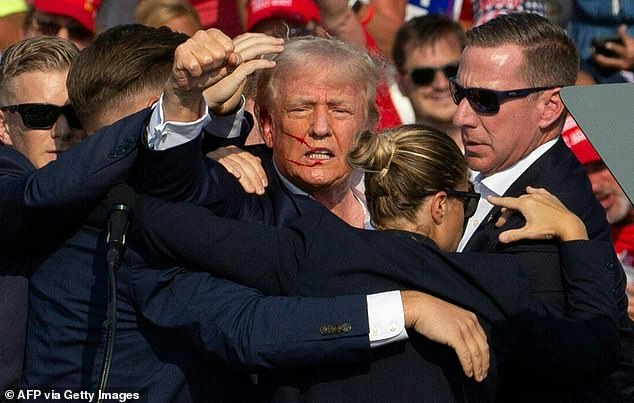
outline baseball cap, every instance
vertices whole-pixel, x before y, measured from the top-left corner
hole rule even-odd
[[[33,0],[33,4],[34,8],[44,13],[66,16],[74,19],[78,22],[85,28],[91,32],[95,33],[95,18],[96,12],[102,0]]]
[[[305,24],[312,20],[316,22],[320,22],[319,10],[316,4],[311,0],[250,0],[247,6],[247,31],[251,30],[253,26],[266,19],[273,18],[282,18],[300,24]]]
[[[562,137],[564,141],[582,164],[586,165],[591,163],[600,161],[601,159],[576,122],[570,115],[568,115],[562,133]]]

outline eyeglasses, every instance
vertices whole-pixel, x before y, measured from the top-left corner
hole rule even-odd
[[[70,23],[66,24],[56,21],[48,21],[37,19],[35,21],[39,32],[43,35],[57,36],[62,27],[67,29],[69,37],[72,39],[80,41],[88,41],[92,39],[93,33],[86,29],[80,24]]]
[[[500,103],[505,99],[525,97],[530,94],[555,88],[558,86],[540,87],[518,89],[505,91],[501,91],[479,88],[466,88],[456,83],[455,77],[449,78],[449,86],[452,97],[455,104],[459,105],[462,99],[466,97],[472,108],[481,113],[497,113],[500,107]]]
[[[50,129],[58,119],[61,114],[64,114],[70,127],[74,129],[82,129],[81,124],[72,106],[68,105],[59,106],[50,104],[40,103],[27,103],[23,104],[6,106],[0,106],[0,110],[15,113],[17,112],[21,117],[24,125],[29,128],[39,130],[43,130]]]
[[[478,203],[481,196],[480,193],[475,192],[474,188],[472,183],[469,183],[468,191],[444,190],[444,191],[448,196],[453,197],[459,200],[463,203],[464,215],[464,219],[465,221],[474,215],[477,209]],[[430,195],[435,194],[439,191],[424,191],[421,195]]]
[[[426,67],[413,69],[410,73],[410,77],[413,83],[418,86],[428,86],[432,84],[434,80],[437,71],[442,71],[446,78],[448,79],[455,76],[457,74],[459,65],[456,63],[451,63],[443,66],[435,67]]]

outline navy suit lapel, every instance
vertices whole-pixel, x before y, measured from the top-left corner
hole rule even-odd
[[[562,147],[568,148],[560,137],[555,145],[534,162],[507,190],[503,196],[508,197],[517,197],[524,194],[527,186],[531,186],[540,187],[544,182],[544,178],[557,170],[557,165],[562,162],[562,154],[567,158],[565,151]],[[493,250],[497,242],[497,236],[503,229],[508,229],[508,225],[501,229],[495,227],[495,223],[501,212],[501,208],[494,206],[490,212],[480,224],[468,242],[465,246],[464,251],[478,251]]]

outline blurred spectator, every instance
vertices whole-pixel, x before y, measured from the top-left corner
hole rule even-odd
[[[634,81],[634,75],[632,71],[634,67],[634,1],[628,0],[599,1],[593,0],[573,0],[574,8],[568,26],[568,33],[575,43],[579,51],[581,59],[581,69],[590,73],[598,83],[623,82]],[[604,40],[613,39],[605,47],[593,45],[593,40]]]
[[[630,317],[634,319],[634,207],[602,160],[573,119],[569,118],[562,134],[563,139],[586,169],[592,186],[593,192],[605,210],[607,220],[611,227],[611,231],[615,249],[628,277],[628,297],[629,301],[628,312]]]
[[[86,47],[93,41],[95,34],[95,19],[97,10],[100,4],[100,0],[33,0],[33,9],[26,30],[27,36],[46,35],[57,36],[61,38],[71,40],[80,50]]]
[[[251,0],[247,3],[246,18],[246,30],[250,32],[259,32],[279,37],[287,37],[311,35],[324,36],[324,31],[319,27],[320,19],[320,14],[317,5],[311,0]]]
[[[457,74],[460,56],[465,45],[466,39],[464,32],[459,24],[442,15],[428,15],[414,18],[402,25],[397,34],[393,50],[393,58],[397,71],[397,80],[401,91],[411,102],[415,116],[415,123],[426,124],[442,131],[450,136],[462,150],[462,142],[459,128],[453,125],[452,119],[457,107],[453,101],[449,89],[449,78]]]
[[[135,14],[137,23],[157,28],[161,26],[165,26],[176,32],[183,33],[191,37],[197,31],[201,29],[201,23],[200,18],[196,10],[190,3],[185,0],[143,0],[138,4]]]
[[[234,0],[188,0],[196,9],[200,17],[204,29],[213,27],[219,29],[228,36],[233,38],[243,32],[240,21],[240,16],[238,9],[241,2]]]
[[[354,11],[349,5],[347,0],[317,0],[316,2],[319,8],[321,19],[321,24],[326,30],[330,34],[350,44],[365,48],[369,53],[379,56],[380,54],[376,41],[366,27],[368,21],[360,21],[357,17]],[[379,123],[376,129],[382,129],[399,126],[402,122],[395,105],[395,102],[390,93],[389,82],[392,74],[388,70],[393,66],[390,64],[386,64],[388,72],[377,86],[377,90],[376,103],[379,111],[380,117]]]
[[[22,39],[24,32],[24,26],[28,9],[25,0],[3,0],[0,4],[0,58],[2,54],[8,47]]]
[[[135,22],[134,13],[137,5],[140,0],[102,0],[97,14],[95,23],[96,27],[96,32],[99,33],[118,25],[131,24]]]

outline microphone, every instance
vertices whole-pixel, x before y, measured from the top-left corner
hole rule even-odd
[[[107,246],[107,250],[106,259],[109,267],[118,270],[124,250],[126,238],[126,234],[131,219],[136,197],[135,191],[128,184],[120,184],[114,186],[109,192],[107,200],[108,225]]]

